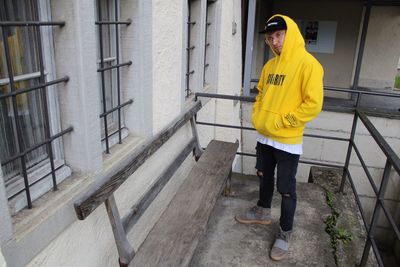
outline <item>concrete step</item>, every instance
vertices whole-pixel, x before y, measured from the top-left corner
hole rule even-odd
[[[254,205],[258,199],[258,177],[233,173],[232,184],[234,195],[230,197],[220,197],[214,209],[209,222],[207,232],[199,244],[189,266],[323,266],[336,266],[332,251],[330,236],[325,231],[325,218],[331,214],[331,210],[327,204],[325,191],[319,184],[303,183],[297,183],[298,200],[293,234],[291,239],[288,258],[280,262],[274,262],[269,257],[270,250],[279,227],[280,207],[281,196],[277,193],[274,194],[272,211],[273,223],[269,225],[244,225],[235,221],[234,216],[239,213]],[[361,257],[358,252],[352,257],[345,257],[347,262],[339,261],[340,266],[354,266]],[[363,244],[350,243],[349,247],[359,247],[363,248]],[[350,252],[354,254],[354,249]]]

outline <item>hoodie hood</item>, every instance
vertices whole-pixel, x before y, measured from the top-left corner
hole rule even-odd
[[[282,17],[285,21],[287,27],[284,42],[280,55],[276,55],[265,64],[262,71],[257,88],[259,92],[253,107],[252,120],[253,124],[257,131],[268,138],[284,144],[300,144],[302,140],[305,124],[316,116],[321,110],[323,101],[323,69],[319,62],[309,53],[305,50],[305,42],[296,23],[288,17],[283,15],[274,15],[271,19],[277,16]]]
[[[281,17],[285,20],[287,27],[285,38],[282,50],[280,55],[277,55],[273,49],[271,49],[275,55],[280,58],[280,60],[286,61],[290,61],[296,58],[302,57],[306,52],[305,46],[305,42],[297,25],[292,19],[284,15],[278,14],[272,16],[268,21],[277,16]]]

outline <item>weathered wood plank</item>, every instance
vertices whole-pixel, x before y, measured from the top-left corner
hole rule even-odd
[[[136,205],[132,207],[130,212],[124,217],[123,222],[125,232],[129,232],[131,228],[135,225],[141,216],[154,199],[156,198],[158,194],[163,188],[190,153],[195,147],[197,142],[194,136],[186,147],[182,151],[175,159],[171,165],[162,173],[151,187],[141,198]]]
[[[146,142],[134,153],[125,161],[119,165],[114,167],[110,172],[106,174],[101,184],[90,190],[76,202],[74,206],[78,219],[83,220],[94,210],[101,204],[132,174],[152,155],[179,129],[201,109],[201,102],[197,102],[192,106],[169,126],[158,134],[151,138]]]
[[[203,154],[179,189],[176,195],[137,252],[129,267],[158,266],[187,266],[191,258],[201,236],[205,231],[210,214],[218,197],[222,191],[225,181],[231,171],[231,167],[236,151],[238,147],[238,143],[230,143],[212,140]]]

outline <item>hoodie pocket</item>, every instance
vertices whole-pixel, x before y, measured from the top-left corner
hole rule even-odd
[[[260,109],[255,115],[253,118],[253,123],[257,131],[258,131],[264,135],[269,136],[276,136],[284,126],[283,125],[282,121],[281,116],[279,113],[272,111],[264,109]]]

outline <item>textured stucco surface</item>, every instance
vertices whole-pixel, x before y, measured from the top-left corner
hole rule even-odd
[[[366,40],[363,62],[360,75],[360,85],[369,87],[378,88],[393,87],[394,83],[394,79],[397,73],[398,59],[400,55],[399,42],[400,44],[400,7],[372,7]]]
[[[181,88],[181,78],[183,74],[181,67],[184,48],[182,46],[183,31],[182,31],[184,22],[182,1],[176,0],[169,1],[155,0],[152,7],[153,17],[153,26],[152,39],[153,55],[152,59],[153,73],[153,82],[152,86],[153,94],[153,128],[156,133],[174,119],[180,112],[181,96],[184,92]]]
[[[98,119],[100,110],[99,93],[99,87],[96,64],[97,60],[96,26],[94,25],[95,15],[93,11],[95,7],[93,1],[80,1],[76,0],[67,2],[58,0],[52,2],[52,18],[55,20],[64,21],[68,27],[54,27],[54,42],[56,69],[58,78],[67,75],[71,78],[68,83],[58,85],[59,101],[61,116],[62,129],[73,126],[74,130],[63,138],[65,153],[65,159],[68,165],[76,171],[83,172],[88,172],[93,171],[101,167],[101,145],[98,141],[100,138],[100,120]]]
[[[27,212],[26,218],[19,218],[18,233],[7,230],[13,237],[1,235],[3,251],[9,266],[117,266],[118,256],[114,239],[104,205],[99,206],[85,221],[77,221],[72,204],[87,189],[97,183],[103,172],[116,166],[141,145],[146,137],[156,134],[178,116],[194,100],[184,98],[185,50],[186,5],[180,0],[166,1],[157,0],[153,1],[128,1],[121,3],[121,15],[123,19],[132,18],[132,25],[121,27],[121,62],[132,60],[132,65],[121,70],[123,99],[134,99],[133,104],[124,109],[124,121],[131,134],[119,145],[111,148],[111,154],[105,155],[101,153],[98,92],[97,55],[97,39],[95,21],[94,2],[74,1],[68,4],[64,1],[52,1],[53,20],[66,20],[68,27],[55,29],[56,68],[59,75],[70,75],[70,81],[62,86],[60,107],[63,127],[74,125],[74,132],[65,141],[67,162],[73,169],[73,178],[61,184],[59,192],[51,193],[37,202],[38,208]],[[206,88],[198,88],[199,92],[209,90],[226,94],[239,94],[241,85],[240,0],[230,1],[218,1],[214,3],[216,16],[214,71],[214,84]],[[193,135],[189,123],[181,129],[116,191],[115,196],[120,215],[124,216],[168,165]],[[193,157],[189,156],[128,235],[128,241],[137,249],[172,198],[194,163]],[[211,100],[202,111],[202,116],[217,118],[221,123],[240,124],[238,105],[231,102],[221,103]],[[210,127],[198,130],[210,139],[215,138],[233,141],[240,138],[240,132],[223,132]],[[237,34],[232,36],[232,21],[238,24]],[[9,227],[2,222],[0,227]]]

